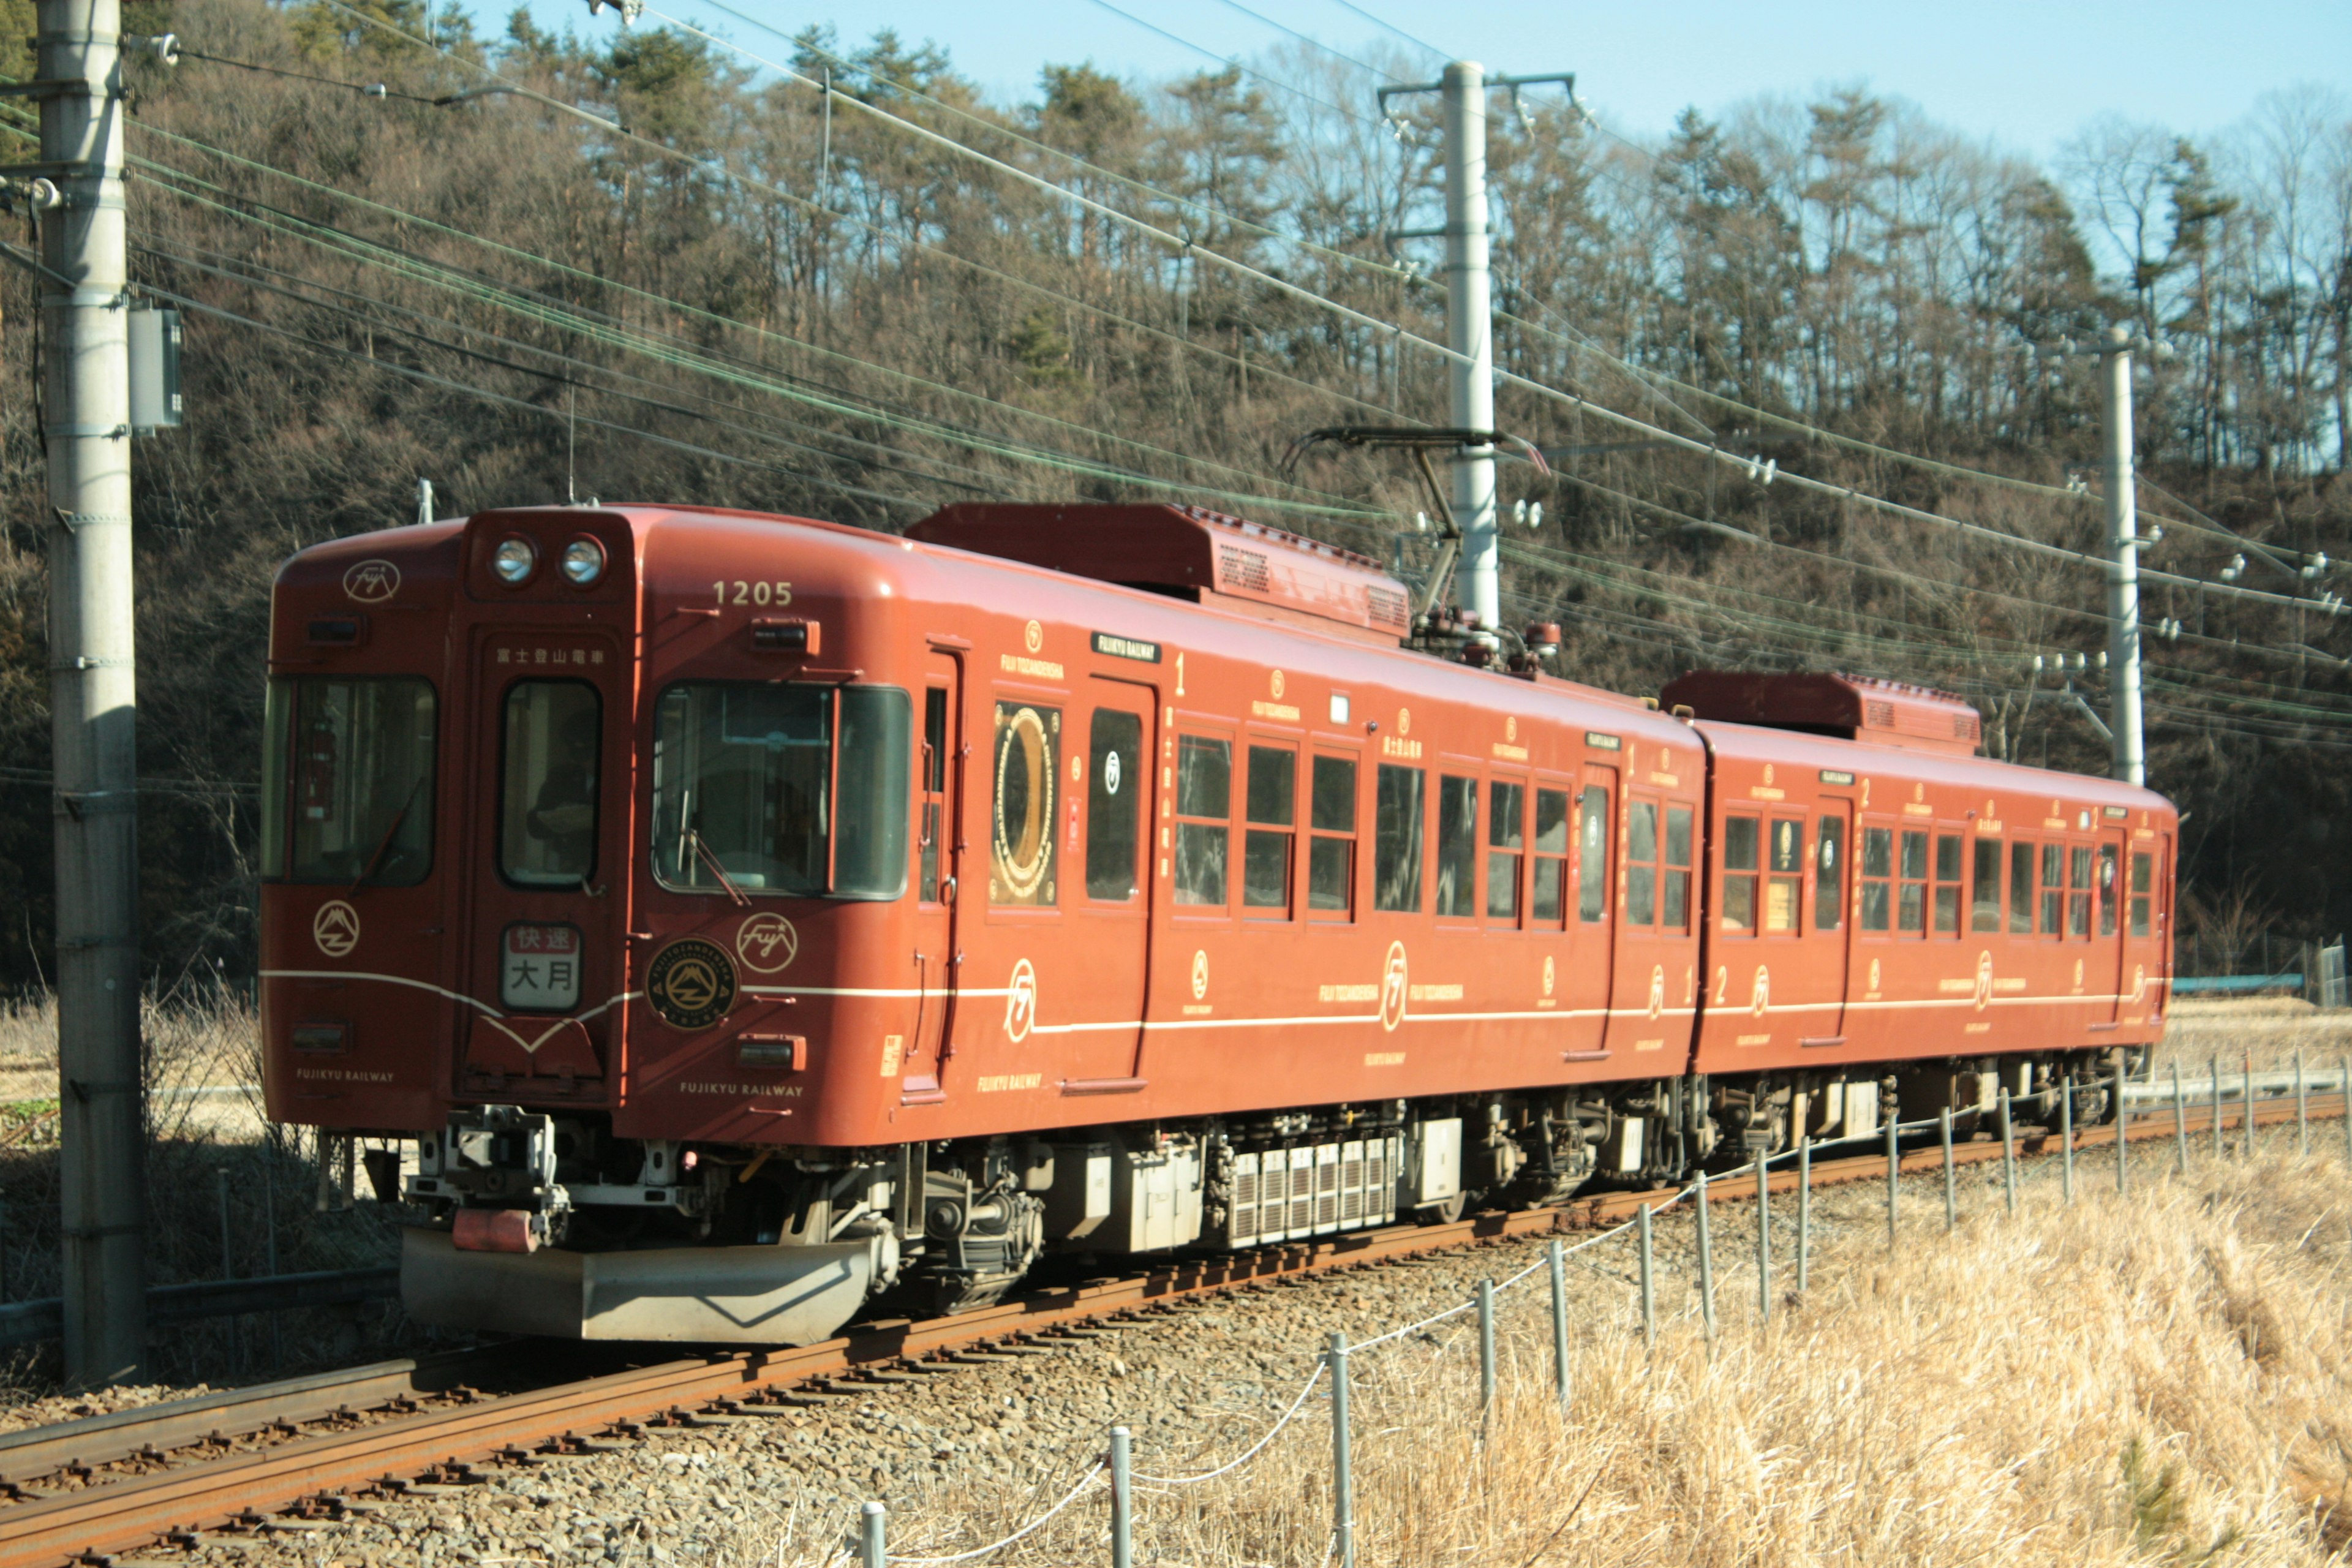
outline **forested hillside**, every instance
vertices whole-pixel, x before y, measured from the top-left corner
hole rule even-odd
[[[132,67],[132,276],[187,306],[187,426],[137,445],[148,962],[166,984],[190,965],[250,966],[253,811],[268,580],[303,543],[412,520],[422,477],[443,513],[593,496],[740,505],[896,529],[955,499],[1173,497],[1312,533],[1422,571],[1417,489],[1391,459],[1314,459],[1286,478],[1281,453],[1318,424],[1444,418],[1444,363],[1399,333],[1444,338],[1433,243],[1383,236],[1435,223],[1438,141],[1427,121],[1383,123],[1365,74],[1312,51],[1153,85],[1117,81],[1081,63],[1048,67],[1025,104],[986,103],[939,51],[896,37],[776,39],[711,8],[711,29],[836,96],[691,33],[647,25],[596,47],[518,17],[494,40],[414,1],[141,0],[126,26],[177,33],[190,52],[176,68]],[[2307,91],[2270,100],[2227,142],[2196,146],[2154,125],[2097,124],[2048,169],[1951,132],[1861,89],[1685,116],[1663,144],[1633,145],[1540,91],[1494,121],[1499,422],[1550,456],[1505,468],[1506,500],[1541,503],[1541,526],[1506,529],[1513,611],[1568,626],[1564,674],[1638,692],[1696,666],[1838,668],[1956,689],[1985,710],[1990,747],[2022,761],[2104,772],[2105,749],[2048,661],[2105,646],[2099,574],[2017,542],[2100,551],[2095,368],[2028,350],[2123,321],[2173,345],[2141,378],[2138,438],[2154,570],[2310,599],[2305,609],[2152,582],[2145,614],[2181,628],[2149,644],[2150,780],[2185,805],[2195,920],[2317,936],[2352,925],[2352,634],[2317,604],[2348,579],[2310,556],[2347,554],[2352,132],[2346,105]],[[47,733],[34,279],[0,266],[0,982],[32,983],[49,961]],[[1979,527],[1970,532],[1767,479],[1802,473]],[[30,0],[0,0],[0,74],[29,71]],[[1752,462],[1734,468],[1608,418],[1580,398]],[[26,157],[30,105],[6,99],[0,143]],[[1366,55],[1412,79],[1436,61]],[[2074,687],[2103,709],[2095,668]]]

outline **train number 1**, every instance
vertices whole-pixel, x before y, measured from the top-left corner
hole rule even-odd
[[[714,584],[717,600],[721,606],[731,605],[782,606],[792,603],[792,584],[785,581],[748,582],[744,580],[719,580]]]

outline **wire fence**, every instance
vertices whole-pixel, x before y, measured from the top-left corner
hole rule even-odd
[[[1656,1339],[1654,1216],[1686,1204],[1695,1211],[1698,1304],[1702,1331],[1711,1342],[1718,1331],[1710,1190],[1744,1177],[1753,1180],[1759,1321],[1769,1321],[1774,1286],[1770,1206],[1775,1167],[1797,1172],[1797,1289],[1805,1290],[1810,1262],[1812,1159],[1824,1150],[1882,1142],[1887,1162],[1885,1196],[1889,1249],[1899,1247],[1898,1199],[1906,1138],[1935,1131],[1940,1151],[1946,1230],[1958,1222],[1954,1110],[1947,1105],[1932,1116],[1889,1122],[1871,1132],[1797,1145],[1717,1174],[1701,1173],[1679,1189],[1640,1205],[1633,1217],[1571,1245],[1553,1237],[1536,1260],[1502,1280],[1485,1280],[1469,1298],[1350,1345],[1344,1333],[1332,1333],[1306,1381],[1265,1432],[1234,1458],[1195,1474],[1162,1477],[1132,1468],[1129,1427],[1110,1427],[1108,1447],[1052,1506],[995,1542],[948,1555],[900,1555],[887,1550],[887,1508],[877,1500],[861,1504],[858,1534],[835,1558],[853,1558],[860,1568],[938,1568],[985,1559],[1033,1535],[1108,1479],[1110,1500],[1108,1532],[1111,1568],[1132,1568],[1135,1487],[1189,1488],[1233,1475],[1255,1462],[1304,1414],[1316,1389],[1329,1382],[1332,1513],[1325,1567],[1355,1568],[1349,1395],[1355,1361],[1470,1313],[1478,1317],[1480,1415],[1486,1416],[1496,1401],[1498,1360],[1495,1327],[1497,1300],[1539,1275],[1548,1275],[1555,1380],[1561,1419],[1570,1415],[1570,1325],[1564,1280],[1567,1259],[1632,1236],[1636,1247],[1642,1332],[1653,1346]],[[2193,1099],[2208,1113],[2212,1154],[2224,1156],[2230,1110],[2236,1109],[2240,1153],[2253,1157],[2259,1099],[2294,1096],[2298,1153],[2312,1152],[2311,1093],[2352,1094],[2352,1058],[2340,1058],[2333,1074],[2308,1074],[2298,1054],[2292,1075],[2226,1082],[2218,1060]],[[2185,1173],[2190,1163],[2190,1088],[2175,1067],[2168,1083],[2129,1080],[2121,1069],[2096,1087],[2095,1114],[2114,1122],[2113,1169],[2117,1192],[2129,1192],[2133,1126],[2169,1116],[2175,1134],[2173,1169]],[[2057,1111],[2063,1198],[2074,1203],[2080,1173],[2074,1107],[2084,1087],[2071,1079],[2024,1102],[2037,1117]],[[2007,1213],[2020,1210],[2014,1101],[2005,1088],[1990,1107],[1981,1100],[1960,1113],[1996,1117]],[[2341,1114],[2344,1160],[2352,1165],[2352,1102]]]

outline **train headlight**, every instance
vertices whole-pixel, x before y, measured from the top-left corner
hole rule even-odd
[[[605,566],[605,554],[603,546],[593,538],[583,536],[574,539],[566,545],[562,554],[560,564],[562,574],[574,587],[591,587],[602,578]]]
[[[520,586],[529,582],[538,564],[538,549],[530,539],[520,535],[509,535],[499,542],[493,552],[492,567],[499,578],[509,586]]]

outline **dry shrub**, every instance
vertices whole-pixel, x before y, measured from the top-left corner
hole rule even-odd
[[[1572,1418],[1557,1414],[1540,1274],[1505,1299],[1501,1394],[1488,1433],[1478,1423],[1475,1341],[1464,1318],[1355,1360],[1357,1552],[1361,1563],[1634,1564],[2321,1564],[2352,1540],[2352,1321],[2346,1300],[2352,1227],[2338,1161],[2201,1166],[2185,1179],[2149,1180],[2127,1199],[2093,1193],[2070,1210],[2041,1182],[2017,1221],[1990,1210],[1950,1236],[1921,1226],[1891,1258],[1874,1223],[1824,1224],[1807,1300],[1789,1299],[1759,1331],[1752,1281],[1721,1289],[1721,1335],[1711,1346],[1688,1311],[1664,1325],[1655,1355],[1645,1354],[1631,1305],[1575,1334]],[[1200,1489],[1139,1488],[1138,1558],[1147,1563],[1305,1565],[1325,1562],[1329,1532],[1328,1405],[1320,1400],[1251,1468]],[[1062,1491],[1092,1455],[1039,1452],[1036,1490],[941,1491],[898,1503],[893,1549],[916,1555],[964,1550],[1015,1529]],[[1097,1494],[992,1563],[1023,1565],[1106,1561],[1105,1503]],[[813,1539],[805,1521],[793,1542],[745,1540],[745,1559],[816,1561],[841,1538]],[[1149,1454],[1138,1469],[1183,1474],[1220,1456]]]

